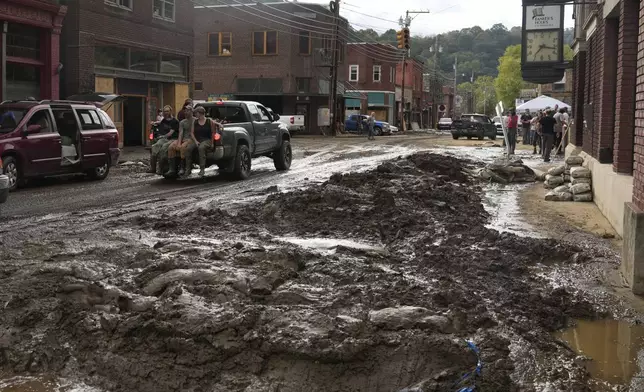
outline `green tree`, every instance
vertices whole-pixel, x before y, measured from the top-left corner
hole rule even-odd
[[[477,77],[474,83],[474,92],[476,111],[480,113],[489,114],[493,113],[497,102],[496,99],[496,94],[494,84],[494,78],[488,75]]]
[[[499,57],[498,74],[494,82],[494,85],[497,96],[503,103],[505,107],[509,108],[514,106],[515,99],[520,95],[520,91],[524,86],[524,82],[521,73],[521,45],[513,45],[507,47],[503,56]]]

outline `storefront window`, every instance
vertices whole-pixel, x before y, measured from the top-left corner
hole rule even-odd
[[[8,62],[6,65],[6,83],[7,81],[6,91],[7,95],[4,99],[15,100],[21,100],[29,98],[40,99],[40,76],[41,72],[40,68],[41,67],[23,64],[17,64]]]
[[[150,72],[156,73],[159,72],[159,54],[154,52],[140,51],[131,50],[130,57],[130,69],[135,71]]]
[[[179,75],[186,76],[186,58],[182,56],[165,55],[165,53],[162,57],[161,68],[161,73]]]
[[[37,60],[41,59],[40,43],[41,39],[41,29],[35,27],[12,23],[8,24],[6,52],[8,56],[27,58]]]
[[[96,46],[95,49],[95,65],[100,66],[115,68],[127,69],[128,66],[127,61],[127,49],[111,46]]]

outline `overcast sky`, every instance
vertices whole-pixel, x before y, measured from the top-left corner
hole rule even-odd
[[[483,28],[488,28],[497,23],[502,23],[507,27],[518,26],[522,24],[522,8],[520,0],[446,0],[346,0],[341,0],[340,7],[342,16],[346,17],[356,29],[373,28],[380,33],[390,28],[399,29],[399,25],[395,22],[408,10],[428,10],[432,13],[418,15],[411,25],[412,35],[431,35],[478,25]],[[573,27],[572,6],[566,6],[565,27]],[[300,0],[301,3],[312,2],[320,3],[320,1]],[[370,17],[365,14],[389,20],[387,21]]]

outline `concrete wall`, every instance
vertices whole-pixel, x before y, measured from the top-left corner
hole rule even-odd
[[[573,155],[580,155],[584,160],[584,166],[591,170],[592,174],[592,183],[594,202],[613,227],[620,237],[624,237],[624,204],[631,201],[633,189],[633,176],[614,172],[612,164],[602,164],[597,160],[570,143],[566,149],[566,157]]]

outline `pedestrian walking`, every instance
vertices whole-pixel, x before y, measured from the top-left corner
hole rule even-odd
[[[541,127],[539,122],[543,115],[542,112],[538,112],[535,116],[531,121],[531,138],[533,149],[533,154],[537,154],[537,147],[538,145],[539,154],[542,154]]]
[[[507,128],[508,150],[508,155],[514,155],[516,146],[517,134],[517,128],[519,119],[516,113],[516,109],[511,109],[510,114],[507,120]]]
[[[374,132],[375,124],[375,114],[373,111],[370,116],[367,118],[368,132],[368,139],[371,140],[375,140]]]
[[[555,131],[556,121],[553,116],[555,111],[549,111],[540,121],[542,133],[543,143],[543,156],[544,162],[550,162],[550,155],[554,144],[555,136]]]
[[[526,109],[524,114],[521,116],[522,132],[522,141],[524,145],[530,145],[532,141],[531,142],[530,133],[531,123],[532,117],[529,111],[529,110]]]

